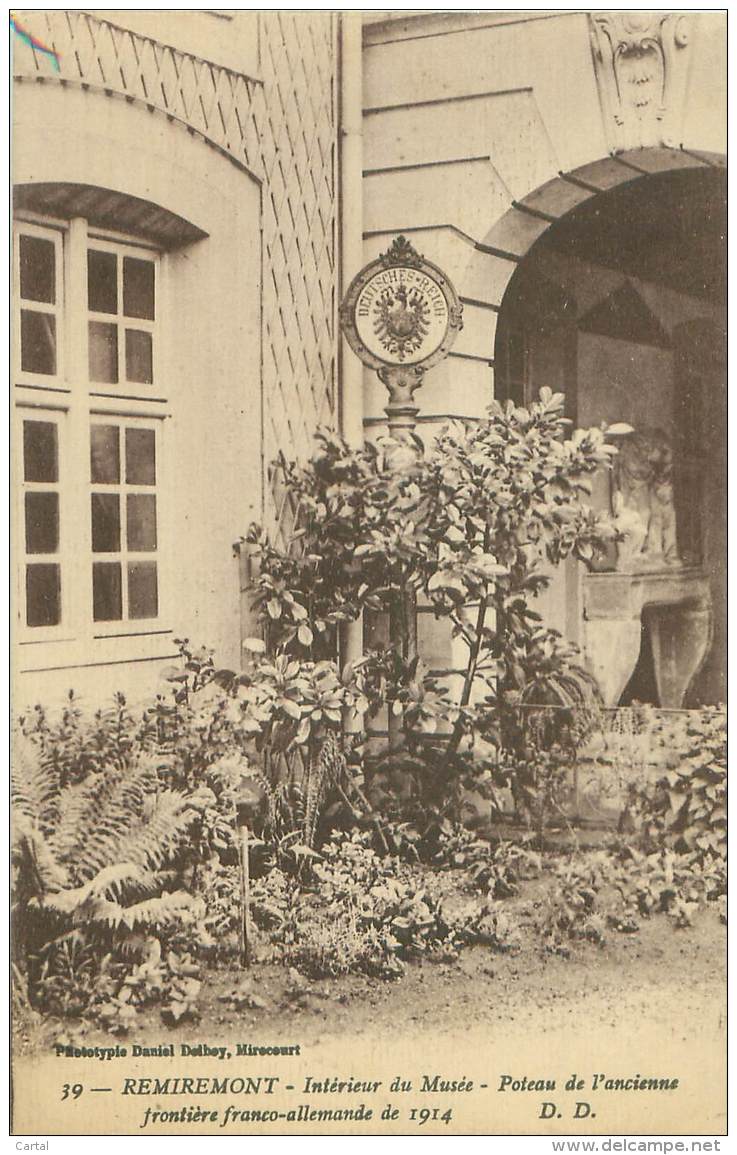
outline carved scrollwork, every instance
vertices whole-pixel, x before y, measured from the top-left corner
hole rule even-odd
[[[592,46],[595,68],[606,127],[613,151],[656,146],[678,147],[685,100],[690,36],[690,17],[683,13],[620,11],[591,13]]]

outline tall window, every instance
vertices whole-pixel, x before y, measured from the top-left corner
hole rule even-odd
[[[84,219],[56,223],[35,219],[18,221],[15,232],[14,288],[15,312],[14,402],[18,418],[16,438],[20,500],[17,513],[19,576],[17,599],[22,642],[102,638],[161,629],[160,512],[157,489],[161,465],[161,428],[169,406],[160,373],[159,256],[152,248],[94,230]]]

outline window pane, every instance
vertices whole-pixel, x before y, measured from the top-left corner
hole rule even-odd
[[[90,434],[91,438],[91,458],[90,462],[91,482],[99,484],[115,484],[120,482],[120,464],[119,431],[118,426],[100,425],[95,424],[91,426]]]
[[[21,235],[19,245],[20,267],[20,294],[23,299],[49,303],[55,303],[55,247],[52,241],[29,235]]]
[[[24,371],[52,375],[56,374],[56,318],[51,314],[21,309],[21,366]]]
[[[58,564],[31,564],[26,567],[26,620],[29,627],[51,626],[59,624],[61,617],[61,605],[60,568]]]
[[[122,620],[121,570],[120,563],[96,562],[93,566],[93,620],[100,621]]]
[[[155,562],[137,562],[128,564],[128,586],[129,618],[134,619],[157,617],[158,611],[157,568]]]
[[[34,482],[56,482],[58,478],[58,449],[57,426],[53,423],[27,420],[23,422],[24,450],[24,480]]]
[[[32,554],[45,554],[57,552],[59,543],[59,500],[57,492],[26,492],[25,497],[25,522],[26,552]]]
[[[129,551],[139,551],[144,552],[157,550],[156,511],[156,497],[151,494],[132,494],[127,497],[127,547]]]
[[[155,442],[155,434],[154,429],[126,428],[126,483],[133,485],[154,485],[156,481]]]
[[[117,314],[117,258],[115,253],[104,251],[88,250],[88,306],[90,311]]]
[[[150,333],[145,331],[126,329],[125,334],[126,360],[126,380],[134,382],[151,384],[153,380],[152,361],[152,337]]]
[[[89,321],[89,371],[90,377],[93,381],[105,383],[118,383],[118,332],[116,324],[103,322]]]
[[[120,499],[118,494],[112,493],[92,493],[91,498],[92,538],[92,548],[94,552],[118,552],[120,548]]]
[[[417,613],[417,624],[418,648],[422,655],[423,661],[431,670],[453,668],[452,638],[450,621],[445,617],[438,619],[431,613]]]
[[[124,305],[123,311],[126,317],[140,318],[153,320],[155,315],[154,304],[154,262],[130,257],[125,257],[123,264],[123,283]]]

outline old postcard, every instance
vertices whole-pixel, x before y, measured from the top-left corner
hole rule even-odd
[[[54,10],[12,12],[13,282],[11,414],[13,426],[12,1131],[33,1141],[48,1135],[698,1135],[704,1151],[726,1130],[726,12],[673,10]]]

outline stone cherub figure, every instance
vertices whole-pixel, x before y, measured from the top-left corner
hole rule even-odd
[[[621,443],[614,467],[613,509],[618,529],[625,537],[618,547],[617,570],[626,572],[655,570],[681,564],[677,547],[675,510],[672,479],[672,451],[668,438],[659,429],[642,429],[625,437]]]

